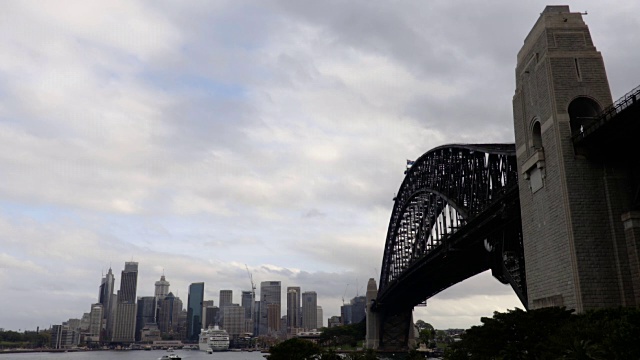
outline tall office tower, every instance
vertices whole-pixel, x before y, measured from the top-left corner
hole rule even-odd
[[[141,330],[146,326],[150,324],[155,324],[156,297],[154,296],[152,297],[142,297],[138,298],[137,307],[136,322],[136,326],[135,337],[136,341],[141,341]]]
[[[182,301],[171,293],[171,292],[165,296],[160,302],[159,308],[160,308],[159,314],[158,321],[159,328],[162,334],[168,334],[177,332],[178,321],[180,314],[182,310]]]
[[[321,306],[317,306],[317,324],[316,329],[321,329],[323,326],[323,310]]]
[[[366,315],[366,296],[356,296],[350,301],[351,307],[351,323],[355,324],[359,323],[365,319]]]
[[[251,319],[251,311],[253,307],[253,299],[252,292],[250,291],[242,291],[241,296],[241,304],[240,304],[245,310],[245,319]]]
[[[301,321],[300,319],[301,311],[300,303],[301,299],[301,292],[300,287],[287,287],[287,333],[294,334],[298,331],[296,329],[300,327]]]
[[[103,324],[105,321],[103,315],[103,304],[99,303],[91,304],[90,318],[89,323],[89,327],[88,334],[89,332],[90,341],[95,342],[99,342],[102,334]]]
[[[159,280],[155,282],[155,290],[154,294],[156,299],[156,307],[154,313],[154,321],[159,324],[159,303],[161,299],[168,295],[169,291],[170,283],[166,279],[164,273]]]
[[[276,303],[272,303],[267,305],[267,334],[274,335],[278,333],[280,329],[281,313],[281,305]]]
[[[212,308],[214,305],[214,301],[212,300],[205,300],[204,302],[203,300],[202,319],[202,328],[204,329],[208,328],[209,325],[214,325],[214,323],[215,319],[208,319],[207,316],[207,310],[208,308]]]
[[[260,291],[261,308],[262,310],[260,314],[260,330],[259,334],[264,335],[268,334],[268,314],[269,304],[276,304],[279,308],[281,305],[281,285],[280,281],[264,281],[266,282],[261,282]]]
[[[232,290],[220,290],[219,297],[219,307],[222,308],[232,305]]]
[[[302,328],[308,331],[317,328],[317,295],[315,291],[308,291],[302,293]]]
[[[259,300],[254,302],[254,315],[253,320],[254,318],[254,325],[253,323],[254,328],[253,333],[255,336],[259,335],[261,327],[261,303]]]
[[[353,323],[352,320],[352,312],[353,306],[350,304],[346,304],[342,306],[341,307],[341,313],[342,325],[348,325]]]
[[[223,329],[227,331],[229,335],[231,342],[236,340],[245,333],[245,313],[244,309],[237,304],[230,306],[225,306],[222,310],[224,313],[223,317],[224,319],[224,324]]]
[[[187,315],[187,340],[196,341],[198,340],[202,325],[202,315],[204,291],[204,285],[203,281],[198,283],[192,283],[189,287]]]
[[[111,268],[109,268],[108,272],[102,279],[101,284],[99,290],[99,303],[103,305],[103,317],[105,320],[106,332],[102,338],[110,339],[110,331],[113,325],[112,322],[113,319],[111,315],[114,303],[113,303],[115,296],[114,291],[114,287],[115,279]]]
[[[136,296],[138,269],[138,262],[125,262],[125,267],[121,274],[120,290],[118,292],[115,322],[111,341],[119,343],[131,343],[135,341],[136,309]]]
[[[286,339],[287,337],[287,323],[288,325],[287,319],[287,315],[285,315],[281,317],[280,322],[280,329],[278,333],[278,337]]]
[[[80,329],[82,332],[86,332],[89,330],[90,322],[90,313],[84,313],[80,321]]]
[[[208,328],[209,326],[220,325],[219,321],[220,317],[220,313],[219,315],[220,309],[216,306],[207,306],[204,310],[203,317],[204,321],[203,324],[203,328]]]

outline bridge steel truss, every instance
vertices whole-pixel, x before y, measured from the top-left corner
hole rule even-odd
[[[437,147],[422,155],[409,169],[396,197],[389,224],[377,297],[373,309],[387,317],[407,311],[448,287],[491,268],[494,277],[506,284],[510,284],[526,308],[527,302],[526,284],[519,200],[517,167],[514,144],[487,144],[465,145],[456,144]]]

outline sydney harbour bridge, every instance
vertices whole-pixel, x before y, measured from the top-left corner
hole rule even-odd
[[[378,288],[372,278],[368,285],[367,347],[390,350],[408,348],[412,338],[412,310],[444,289],[487,270],[500,282],[509,284],[526,309],[554,306],[566,306],[580,312],[593,308],[611,306],[640,306],[640,150],[634,145],[640,129],[640,86],[616,101],[612,101],[601,55],[595,48],[580,13],[571,13],[568,6],[548,6],[525,40],[516,69],[516,93],[513,100],[515,144],[457,144],[440,146],[426,152],[410,166],[395,198],[388,227]]]

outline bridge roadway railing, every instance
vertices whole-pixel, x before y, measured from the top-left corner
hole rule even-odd
[[[610,122],[626,109],[637,104],[640,100],[640,85],[624,95],[609,106],[602,110],[602,112],[584,127],[582,131],[578,132],[571,137],[575,145],[579,145],[583,139],[596,132],[601,128]]]

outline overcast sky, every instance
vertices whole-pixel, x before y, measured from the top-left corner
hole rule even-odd
[[[205,281],[205,298],[218,302],[219,289],[233,289],[235,302],[240,302],[240,291],[251,289],[245,263],[256,282],[278,280],[285,286],[300,286],[303,291],[316,291],[325,316],[339,315],[340,304],[365,291],[368,278],[378,279],[393,196],[402,182],[405,159],[415,159],[433,147],[448,143],[513,142],[512,108],[516,54],[546,3],[541,1],[370,1],[247,1],[4,1],[0,15],[0,307],[0,329],[42,329],[82,315],[96,302],[101,276],[111,265],[118,287],[125,260],[139,262],[138,296],[153,295],[154,283],[164,272],[173,292],[186,302],[189,283]],[[640,84],[639,58],[640,1],[571,1],[572,10],[584,12],[596,46],[603,54],[614,99]],[[438,328],[469,327],[494,312],[522,306],[510,288],[485,273],[430,298],[427,308],[416,308],[413,319],[423,319]]]

